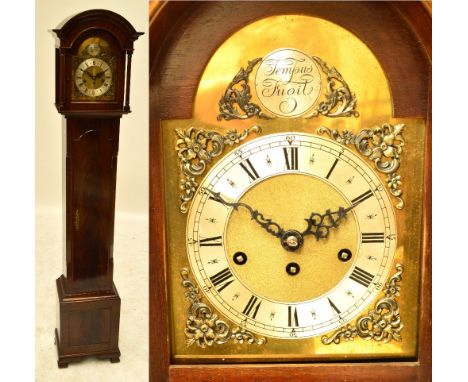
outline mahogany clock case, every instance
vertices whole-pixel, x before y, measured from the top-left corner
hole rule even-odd
[[[112,11],[98,9],[85,11],[71,18],[59,29],[53,29],[58,38],[56,50],[56,106],[58,111],[66,117],[65,146],[65,176],[63,180],[66,197],[65,216],[65,245],[66,261],[64,274],[57,279],[57,288],[59,303],[59,320],[56,331],[56,340],[59,356],[58,367],[67,367],[70,362],[82,360],[86,355],[109,359],[113,362],[119,362],[120,352],[118,345],[121,300],[113,281],[113,253],[115,198],[120,119],[122,115],[130,112],[130,78],[134,42],[144,32],[137,32],[125,18]],[[98,88],[87,93],[83,100],[75,97],[75,87],[85,86],[85,75],[92,76],[92,90],[99,83],[98,76],[108,78],[104,84],[112,97],[102,97]],[[79,49],[85,49],[89,58],[81,68],[75,58],[79,56]],[[80,85],[71,80],[79,73],[82,77]],[[97,56],[107,59],[107,63]]]
[[[154,8],[150,21],[150,364],[150,381],[212,380],[235,381],[246,379],[253,381],[282,381],[286,375],[295,380],[310,380],[315,377],[330,380],[380,381],[389,379],[403,381],[414,380],[429,381],[431,370],[431,190],[431,15],[421,2],[164,2]],[[292,364],[273,363],[213,364],[203,365],[192,363],[178,364],[171,355],[171,314],[168,281],[168,251],[164,186],[164,166],[162,120],[192,119],[196,91],[204,69],[213,53],[232,34],[246,25],[266,17],[285,14],[308,15],[328,20],[351,31],[371,49],[386,73],[392,96],[394,118],[421,118],[426,120],[422,236],[419,285],[420,293],[417,356],[411,359],[368,362],[323,362]]]

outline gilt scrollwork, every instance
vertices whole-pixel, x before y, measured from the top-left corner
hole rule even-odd
[[[322,101],[316,106],[311,114],[304,118],[312,118],[321,115],[334,118],[335,117],[349,117],[351,116],[358,117],[359,113],[356,109],[357,99],[354,93],[352,93],[343,77],[335,67],[329,68],[327,64],[320,58],[316,56],[313,56],[314,61],[319,65],[322,71],[326,75],[327,81],[325,93],[325,100]]]
[[[382,126],[378,126],[371,129],[365,129],[356,134],[346,130],[341,132],[321,126],[318,130],[318,134],[326,134],[335,141],[344,145],[354,145],[357,150],[363,155],[374,162],[375,166],[378,171],[387,175],[387,185],[390,192],[397,200],[396,208],[401,210],[404,206],[404,202],[402,198],[403,191],[401,189],[402,181],[401,177],[397,172],[400,166],[404,142],[403,134],[404,124],[391,125],[385,122]]]
[[[403,266],[397,263],[396,268],[397,272],[393,275],[385,285],[384,292],[385,296],[376,302],[374,309],[370,310],[367,315],[359,318],[354,326],[349,324],[341,328],[330,336],[322,336],[321,340],[323,344],[328,345],[333,343],[338,344],[342,341],[349,341],[358,336],[366,340],[373,340],[379,342],[387,343],[393,340],[400,342],[402,341],[401,332],[403,328],[400,317],[399,306],[396,298],[400,292],[400,286],[397,284],[402,280]]]
[[[247,119],[256,116],[265,119],[270,119],[272,118],[263,113],[259,106],[251,101],[251,92],[249,82],[249,76],[253,69],[263,58],[256,58],[248,62],[246,69],[242,68],[240,69],[226,89],[218,104],[220,113],[217,117],[218,120]]]
[[[251,90],[249,83],[249,76],[255,67],[264,58],[256,58],[248,62],[246,69],[241,67],[239,71],[234,77],[225,90],[218,103],[220,112],[217,117],[218,120],[248,119],[255,116],[265,119],[272,119],[277,117],[263,113],[261,108],[258,104],[251,102],[252,97]],[[312,109],[312,113],[305,117],[306,119],[317,117],[320,115],[332,118],[341,117],[358,117],[360,113],[356,110],[357,102],[357,97],[350,89],[340,72],[334,67],[330,68],[322,59],[316,56],[310,56],[317,63],[327,80],[324,95],[324,99],[316,106]]]
[[[232,146],[242,141],[252,132],[261,133],[260,126],[255,125],[239,133],[235,130],[230,130],[224,134],[219,133],[215,131],[208,131],[191,127],[185,130],[179,129],[175,130],[178,138],[175,147],[179,160],[179,164],[181,172],[180,185],[181,194],[180,195],[180,211],[184,213],[188,212],[188,204],[192,199],[195,194],[198,184],[195,177],[202,175],[206,170],[208,164],[212,162],[213,158],[219,156],[223,151],[226,145]]]
[[[202,348],[216,344],[220,345],[228,342],[252,344],[262,345],[266,343],[266,338],[262,337],[257,337],[252,333],[244,328],[237,327],[231,328],[228,323],[218,318],[218,315],[208,306],[201,302],[201,296],[198,289],[195,285],[189,278],[189,270],[185,268],[181,270],[182,284],[187,290],[185,294],[186,299],[190,302],[190,306],[188,310],[188,316],[185,329],[186,341],[187,347],[195,344]]]

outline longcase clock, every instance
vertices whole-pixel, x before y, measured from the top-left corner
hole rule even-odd
[[[78,361],[87,356],[110,359],[111,362],[118,362],[120,355],[118,344],[120,309],[120,298],[113,281],[113,242],[116,175],[120,119],[122,115],[130,112],[130,83],[131,63],[134,42],[142,33],[136,31],[128,21],[116,13],[106,10],[89,10],[74,16],[53,32],[57,35],[56,58],[56,108],[65,117],[64,144],[64,190],[66,204],[64,218],[65,241],[64,272],[56,281],[59,307],[57,328],[55,332],[59,367],[67,367],[70,362]]]

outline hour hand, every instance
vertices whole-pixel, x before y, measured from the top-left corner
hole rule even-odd
[[[302,232],[302,236],[311,235],[315,236],[317,240],[324,239],[328,237],[331,229],[338,227],[346,216],[348,212],[354,208],[357,204],[357,203],[347,208],[339,207],[336,211],[332,211],[329,209],[323,214],[312,212],[309,218],[305,219],[308,225],[305,231]]]
[[[96,78],[100,78],[106,73],[109,68],[103,71],[100,71],[96,76]]]
[[[202,192],[206,193],[211,195],[210,198],[226,206],[234,208],[236,211],[241,207],[246,209],[251,214],[251,219],[256,221],[259,225],[269,233],[278,238],[281,238],[284,234],[285,231],[276,223],[271,220],[273,219],[265,218],[258,210],[254,209],[250,206],[245,203],[237,202],[229,202],[224,199],[219,192],[215,192],[206,188],[202,188]]]

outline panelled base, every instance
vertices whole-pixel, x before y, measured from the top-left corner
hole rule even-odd
[[[118,345],[118,339],[121,301],[114,284],[112,293],[95,291],[97,292],[78,294],[66,294],[64,289],[65,279],[63,275],[56,281],[58,296],[58,304],[59,310],[58,314],[57,329],[55,329],[55,337],[58,353],[58,364],[59,368],[67,367],[69,363],[80,361],[86,357],[92,356],[102,359],[110,359],[112,363],[119,362],[120,352]]]

